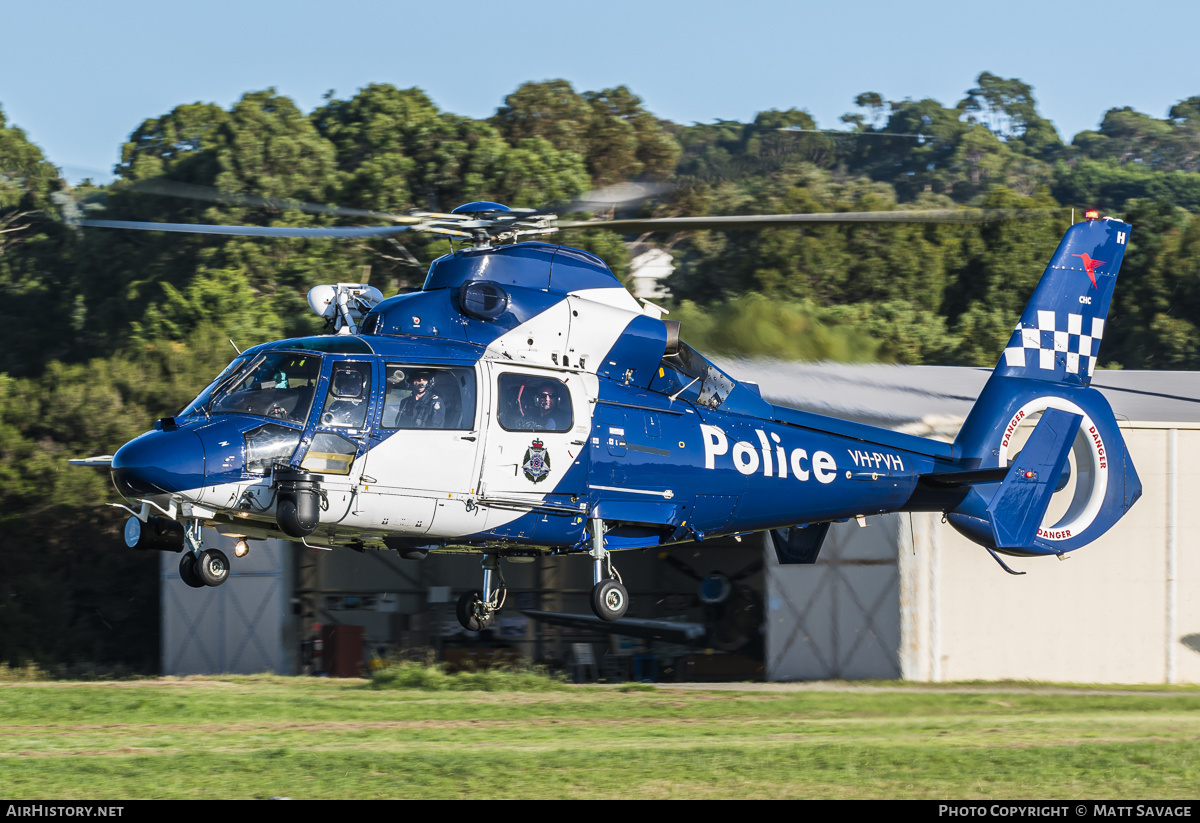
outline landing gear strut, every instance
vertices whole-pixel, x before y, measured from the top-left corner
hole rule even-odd
[[[470,632],[477,632],[489,626],[506,599],[507,589],[499,563],[499,556],[492,554],[485,554],[482,561],[483,571],[483,591],[471,590],[464,592],[457,602],[456,615],[461,625]],[[499,581],[493,590],[494,579]]]
[[[202,523],[197,517],[184,520],[184,533],[185,547],[179,566],[180,577],[186,585],[193,588],[214,587],[221,585],[227,580],[230,572],[230,562],[226,554],[219,549],[202,547],[201,540]]]
[[[591,520],[592,548],[590,554],[593,560],[593,573],[594,585],[591,596],[591,606],[596,615],[605,621],[615,621],[624,616],[628,609],[629,599],[628,593],[619,575],[611,563],[611,554],[603,545],[603,521],[598,518]]]

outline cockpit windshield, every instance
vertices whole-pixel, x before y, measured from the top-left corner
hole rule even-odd
[[[249,414],[302,425],[308,417],[321,367],[321,356],[309,353],[271,352],[250,362],[244,362],[237,371],[218,381],[208,390],[215,399],[210,403],[203,403],[204,394],[192,404],[198,408],[206,406],[210,414]]]
[[[237,371],[241,369],[251,358],[252,354],[242,354],[237,357],[223,369],[217,377],[178,415],[182,417],[201,413],[204,407],[208,404],[217,388]]]

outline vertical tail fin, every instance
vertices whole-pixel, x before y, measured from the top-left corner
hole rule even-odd
[[[995,373],[1005,377],[1018,377],[1088,386],[1094,370],[1117,277],[1131,229],[1127,223],[1104,219],[1076,224],[1068,230],[1046,269],[1012,336]]]
[[[1131,232],[1129,224],[1103,218],[1071,226],[1050,261],[992,375],[955,440],[955,453],[963,470],[1008,467],[1021,451],[1020,429],[1034,423],[1046,410],[1058,410],[1079,421],[1069,447],[1071,482],[1052,496],[1062,496],[1061,504],[1032,530],[995,484],[979,483],[947,516],[954,527],[977,543],[1016,555],[1059,554],[1086,545],[1113,526],[1141,494],[1141,485],[1110,407],[1102,395],[1090,386],[1118,273]],[[1012,545],[1033,534],[1026,546]]]

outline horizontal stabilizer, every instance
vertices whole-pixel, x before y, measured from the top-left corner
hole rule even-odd
[[[1002,482],[1008,475],[1008,468],[992,468],[960,471],[927,473],[919,476],[919,483],[940,488],[951,488],[981,484]]]
[[[1019,548],[1029,546],[1033,543],[1067,461],[1082,416],[1050,407],[1045,411],[1024,448],[1017,456],[1006,477],[987,508],[996,548]]]

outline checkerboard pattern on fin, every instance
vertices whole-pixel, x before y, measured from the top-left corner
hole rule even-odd
[[[1031,327],[1018,324],[1004,352],[1004,364],[1011,367],[1028,367],[1057,372],[1063,368],[1067,374],[1086,374],[1089,378],[1093,374],[1105,323],[1104,317],[1086,317],[1077,313],[1065,313],[1065,322],[1059,322],[1060,312],[1038,309],[1036,323]]]
[[[1122,222],[1105,218],[1075,224],[1069,228],[1046,268],[1006,346],[995,371],[998,376],[1027,379],[1087,387],[1093,375],[1118,273],[1126,250],[1131,227]]]

